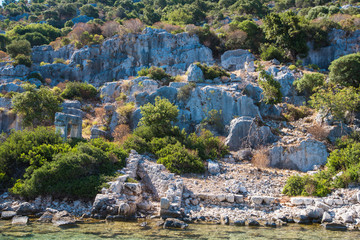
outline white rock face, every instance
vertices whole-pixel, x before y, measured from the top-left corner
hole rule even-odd
[[[303,59],[304,65],[312,64],[316,64],[321,68],[327,68],[332,61],[342,56],[357,52],[358,52],[358,47],[360,34],[360,30],[354,31],[349,37],[345,37],[346,35],[345,31],[338,29],[333,29],[328,35],[330,46],[324,47],[314,51],[313,45],[309,43],[310,50],[308,53],[307,57]]]
[[[194,64],[191,64],[188,69],[187,72],[187,76],[188,82],[204,82],[204,75],[201,69],[201,68]]]
[[[269,156],[270,166],[274,167],[297,170],[305,172],[309,171],[313,169],[315,165],[324,165],[327,161],[328,153],[325,145],[321,142],[312,139],[308,139],[302,141],[299,143],[287,146],[283,146],[279,145],[269,149]]]
[[[255,118],[247,117],[242,117],[236,118],[231,121],[229,134],[226,139],[225,144],[229,146],[231,151],[235,151],[245,147],[254,147],[267,144],[273,142],[276,138],[272,133],[269,127],[265,126],[258,127],[256,123]]]
[[[226,51],[221,57],[221,63],[222,67],[228,70],[238,70],[243,69],[245,68],[245,64],[254,60],[255,60],[255,57],[249,51],[241,49],[237,49],[237,50]],[[250,64],[249,69],[252,68]]]
[[[51,78],[54,83],[65,80],[65,79],[86,81],[96,86],[100,86],[104,83],[136,75],[139,70],[144,67],[157,66],[163,67],[168,73],[175,74],[180,74],[184,73],[192,62],[200,62],[209,64],[213,63],[212,53],[210,49],[200,44],[197,36],[191,36],[187,33],[182,33],[174,35],[167,32],[164,30],[147,28],[140,34],[128,34],[122,37],[114,37],[106,40],[100,45],[84,46],[86,47],[76,50],[70,47],[62,48],[55,52],[51,47],[45,46],[35,48],[33,52],[33,60],[37,69],[41,73],[44,78]],[[51,64],[39,67],[38,65],[41,61],[52,62],[57,56],[65,60],[69,60],[69,64]],[[0,69],[0,77],[2,75]]]
[[[295,197],[291,198],[291,204],[299,206],[300,205],[312,205],[314,203],[314,199],[313,198],[299,197]]]

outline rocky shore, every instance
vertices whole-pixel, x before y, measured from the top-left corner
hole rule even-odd
[[[32,201],[27,202],[23,200],[15,199],[6,192],[0,196],[1,220],[11,220],[14,225],[27,225],[30,218],[43,223],[51,223],[57,226],[69,226],[81,223],[85,218],[105,219],[109,221],[121,221],[135,219],[164,219],[158,222],[158,225],[165,228],[186,228],[189,223],[208,222],[206,223],[273,227],[280,227],[289,224],[322,224],[328,230],[360,230],[360,188],[338,189],[328,196],[323,198],[307,197],[296,197],[290,198],[280,193],[287,178],[292,175],[302,173],[290,170],[269,169],[260,169],[245,161],[239,161],[232,154],[218,162],[208,163],[208,170],[205,175],[193,174],[178,176],[168,172],[163,165],[158,164],[149,156],[140,155],[133,151],[127,160],[127,167],[121,171],[122,175],[115,180],[108,183],[109,188],[103,188],[102,193],[98,194],[93,201],[72,201],[68,199],[59,200],[43,197],[39,197]]]

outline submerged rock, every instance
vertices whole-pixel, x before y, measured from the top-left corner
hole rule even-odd
[[[163,227],[164,229],[167,228],[177,228],[186,229],[188,226],[189,225],[184,222],[174,218],[169,218],[165,220]]]

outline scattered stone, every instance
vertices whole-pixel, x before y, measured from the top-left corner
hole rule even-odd
[[[12,225],[27,225],[29,222],[29,218],[26,216],[14,216],[12,219]]]
[[[248,221],[248,225],[251,226],[260,226],[260,223],[258,221],[251,219]]]
[[[227,216],[221,216],[221,224],[225,225],[229,225],[230,223],[229,217]]]
[[[210,174],[215,175],[219,174],[220,172],[220,167],[219,163],[216,162],[211,160],[208,160],[208,170]]]
[[[328,212],[324,212],[322,219],[322,222],[332,222],[332,218],[330,214]]]

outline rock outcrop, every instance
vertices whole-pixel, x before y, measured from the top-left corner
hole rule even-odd
[[[334,60],[342,56],[358,52],[359,48],[360,30],[355,31],[351,33],[349,37],[346,37],[346,31],[338,29],[333,29],[328,35],[328,37],[330,44],[329,46],[318,49],[314,49],[314,46],[310,43],[308,43],[310,50],[307,57],[303,59],[303,63],[305,66],[309,64],[316,64],[321,68],[326,69],[330,64]]]
[[[246,65],[249,68],[247,64],[250,62],[255,60],[255,57],[249,51],[241,49],[237,49],[237,50],[226,51],[221,57],[221,64],[224,69],[232,71],[235,70],[240,70],[245,68]]]
[[[239,150],[242,148],[250,147],[255,148],[260,145],[265,145],[273,142],[277,139],[275,135],[272,134],[271,129],[267,126],[259,126],[255,118],[247,117],[239,117],[231,121],[230,127],[229,134],[226,139],[225,144],[229,146],[230,150],[235,151]]]
[[[307,139],[297,143],[287,146],[283,146],[281,145],[275,146],[269,149],[269,158],[270,166],[280,168],[284,168],[297,170],[305,172],[308,171],[313,170],[315,166],[319,165],[323,165],[327,162],[328,153],[326,147],[323,143],[313,139]]]
[[[71,46],[67,46],[55,51],[51,46],[41,46],[33,48],[32,58],[34,63],[33,70],[39,71],[43,77],[51,79],[51,84],[55,85],[66,80],[74,81],[75,80],[88,82],[98,87],[115,79],[121,79],[136,75],[139,70],[145,67],[156,66],[164,68],[169,74],[183,74],[193,62],[213,63],[212,53],[210,49],[200,44],[197,36],[191,36],[187,33],[182,33],[174,35],[167,32],[164,30],[147,28],[140,34],[128,34],[121,37],[117,36],[108,39],[99,45],[86,46],[80,49],[75,49]],[[29,73],[29,69],[19,69],[24,67],[19,67],[5,66],[0,69],[0,79],[5,78],[18,78],[24,77]],[[56,63],[58,64],[52,64],[55,58],[61,58],[68,61],[68,64]],[[41,62],[51,63],[46,65],[40,66]]]

